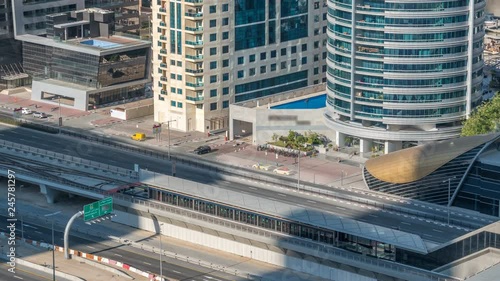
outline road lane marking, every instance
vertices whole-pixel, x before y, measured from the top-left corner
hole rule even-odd
[[[18,276],[14,275],[14,279],[15,278],[23,280],[23,278]]]
[[[117,256],[122,257],[122,255],[114,253],[116,254],[113,255]]]
[[[26,227],[34,229],[38,229],[39,228],[30,225],[24,224],[22,225],[25,227]]]
[[[88,246],[87,244],[87,247],[91,249],[96,249],[96,248],[92,246]]]
[[[278,193],[279,196],[287,197],[286,196],[285,194]]]
[[[311,200],[307,200],[307,202],[314,204],[318,203],[316,202]]]
[[[433,231],[441,233],[443,233],[443,231],[435,229],[433,229]]]
[[[346,208],[336,206],[338,207],[335,208],[342,210],[346,210]]]
[[[181,272],[174,270],[172,270],[173,272],[179,274],[183,274]]]
[[[143,262],[144,264],[151,265],[151,263],[145,262]]]
[[[256,190],[258,189],[254,187],[249,187],[249,189]]]
[[[401,224],[410,225],[411,225],[411,223],[405,222],[401,222]]]
[[[44,234],[40,231],[35,230],[34,232],[40,234]]]

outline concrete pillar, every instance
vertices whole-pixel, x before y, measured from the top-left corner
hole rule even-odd
[[[56,200],[60,193],[60,191],[54,189],[47,186],[43,184],[40,184],[40,192],[46,196],[47,202],[47,203],[52,204],[54,204]]]
[[[366,139],[360,138],[360,155],[362,156],[366,153],[372,152],[371,151],[371,149],[373,144],[373,140],[369,139]]]
[[[229,118],[229,140],[234,140],[234,119],[230,117]]]
[[[386,141],[385,144],[385,154],[387,154],[395,151],[403,149],[402,148],[402,142],[400,141]]]
[[[346,135],[337,131],[336,130],[335,136],[335,140],[336,144],[338,147],[342,147],[345,146],[345,137]]]

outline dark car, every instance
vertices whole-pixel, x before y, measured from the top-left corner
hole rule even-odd
[[[207,153],[211,152],[211,147],[209,146],[201,146],[197,148],[194,151],[194,153],[198,154],[198,155]]]

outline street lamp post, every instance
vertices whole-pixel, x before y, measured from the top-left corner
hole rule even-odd
[[[448,227],[450,224],[450,203],[451,197],[450,199],[451,195],[451,178],[448,178],[448,196],[447,217]]]
[[[52,252],[52,259],[53,277],[53,281],[57,280],[55,278],[55,247],[54,230],[54,220],[52,220]]]
[[[61,95],[58,95],[58,103],[59,115],[58,122],[59,128],[59,132],[60,134],[62,124],[61,109]]]
[[[163,281],[162,262],[162,253],[163,255],[162,250],[163,252],[162,247],[162,237],[161,239],[162,233],[162,228],[163,224],[164,223],[160,224],[159,231],[160,237],[159,235],[160,241],[160,273],[161,279],[159,280]]]
[[[298,174],[297,189],[299,192],[300,188],[300,151],[299,149],[298,158]]]

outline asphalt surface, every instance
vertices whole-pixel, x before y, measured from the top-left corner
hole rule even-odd
[[[0,280],[11,281],[16,281],[14,280],[22,281],[20,280],[30,281],[53,280],[52,275],[32,269],[24,266],[16,265],[15,274],[8,271],[9,267],[5,262],[2,262],[0,270]],[[62,281],[67,279],[56,278],[61,281]]]
[[[212,184],[219,187],[287,203],[301,207],[318,209],[346,217],[412,233],[419,234],[425,239],[437,242],[446,242],[467,232],[463,229],[451,228],[444,223],[436,223],[420,218],[383,211],[369,210],[365,208],[359,208],[345,202],[323,199],[315,197],[305,198],[289,192],[280,192],[263,188],[262,184],[247,184],[241,181],[229,181],[221,179],[218,175],[193,167],[176,164],[176,176],[182,178],[206,184]],[[21,144],[66,154],[133,170],[133,164],[138,164],[143,168],[160,173],[169,174],[171,170],[170,161],[163,160],[126,151],[122,151],[112,148],[67,137],[43,133],[37,131],[0,126],[4,130],[0,130],[0,139],[15,142]],[[396,203],[388,199],[363,195],[346,190],[337,190],[338,192],[372,200],[381,204],[397,204],[407,207],[405,203]],[[413,205],[409,208],[427,213],[443,222],[446,216],[446,212],[438,212]],[[476,224],[478,220],[468,219],[453,212],[450,218]],[[200,157],[209,157],[210,153]]]
[[[69,239],[70,248],[80,251],[97,255],[125,263],[142,270],[151,272],[157,274],[160,272],[159,265],[159,256],[156,254],[109,241],[106,245],[95,241],[70,235],[70,241]],[[208,279],[225,281],[226,280],[234,280],[234,277],[223,273],[217,272],[213,275],[213,270],[189,264],[183,263],[177,260],[166,257],[162,257],[162,268],[164,276],[180,280],[190,280],[203,281]],[[52,228],[28,223],[24,223],[24,227],[25,237],[36,241],[52,243]],[[54,233],[54,240],[56,245],[63,245],[63,233],[56,230]],[[17,229],[16,236],[21,237],[22,235],[21,231]],[[4,216],[0,216],[3,221],[7,218]],[[0,228],[0,231],[6,232],[6,229]],[[11,279],[0,279],[1,280],[13,280]],[[98,238],[94,240],[102,240]]]

